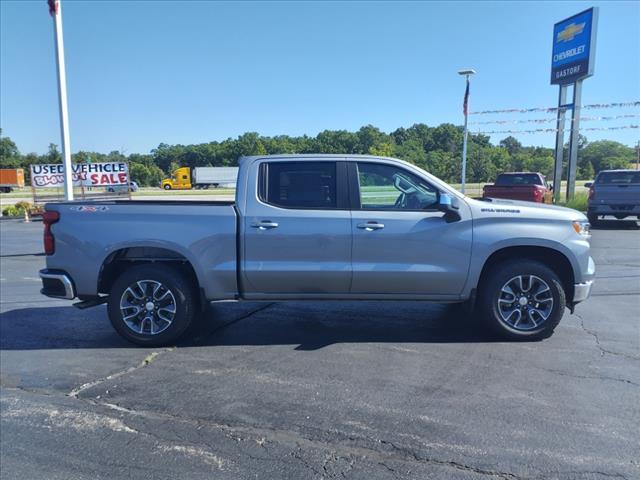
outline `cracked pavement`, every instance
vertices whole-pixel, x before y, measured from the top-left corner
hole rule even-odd
[[[42,267],[41,224],[0,221],[0,475],[3,479],[172,478],[216,479],[285,478],[413,479],[417,478],[496,479],[640,479],[640,231],[634,222],[614,222],[594,232],[592,246],[599,274],[592,298],[564,317],[552,338],[536,343],[498,342],[473,325],[460,322],[451,308],[419,302],[318,302],[214,304],[202,318],[191,339],[169,349],[147,349],[129,346],[111,329],[104,306],[80,312],[65,302],[40,297],[37,271]]]

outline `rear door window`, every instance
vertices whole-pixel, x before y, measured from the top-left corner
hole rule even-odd
[[[271,162],[263,164],[260,173],[261,177],[259,197],[263,202],[280,207],[294,209],[338,209],[338,199],[336,167],[336,162],[319,162],[299,161],[297,162]]]
[[[640,171],[636,172],[632,171],[629,172],[623,171],[619,172],[601,172],[598,176],[596,182],[597,184],[620,185],[636,184],[640,184]]]
[[[523,173],[525,174],[519,174],[499,175],[495,183],[496,186],[504,186],[527,185],[540,185],[542,184],[539,176],[535,174]]]

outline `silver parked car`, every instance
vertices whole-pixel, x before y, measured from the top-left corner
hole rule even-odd
[[[43,217],[47,269],[40,271],[45,296],[80,300],[80,308],[106,303],[112,325],[124,338],[141,345],[164,345],[176,341],[207,302],[235,300],[424,300],[462,304],[502,336],[514,339],[541,339],[551,334],[560,321],[567,306],[572,309],[589,296],[596,269],[591,257],[589,225],[583,213],[562,207],[509,200],[473,200],[414,165],[395,159],[370,156],[319,155],[251,156],[240,160],[235,201],[108,201],[47,204]]]
[[[116,185],[108,187],[107,186],[107,191],[111,193],[118,193],[131,191],[132,192],[136,192],[140,189],[138,185],[135,181],[131,181],[128,187],[125,183],[125,185]]]

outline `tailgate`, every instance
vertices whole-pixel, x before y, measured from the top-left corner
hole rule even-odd
[[[485,186],[483,190],[483,196],[490,198],[501,198],[526,201],[537,201],[535,193],[538,187],[532,186]]]
[[[599,204],[610,204],[633,205],[640,205],[640,184],[601,185],[595,184],[594,189],[595,194],[594,197],[595,202]]]

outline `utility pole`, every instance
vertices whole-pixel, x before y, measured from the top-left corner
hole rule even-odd
[[[470,76],[476,73],[473,69],[459,70],[457,74],[466,76],[466,86],[463,106],[464,120],[463,148],[462,159],[461,188],[461,192],[465,194],[466,174],[467,146],[468,140],[468,115],[470,80]]]
[[[63,37],[62,20],[62,14],[60,0],[48,0],[49,12],[53,19],[56,56],[57,75],[59,99],[60,121],[62,148],[62,156],[64,168],[64,192],[66,201],[73,201],[74,197],[73,190],[73,179],[72,172],[68,114],[66,80]]]
[[[637,155],[636,164],[636,170],[640,170],[640,139],[637,143],[636,150]]]

